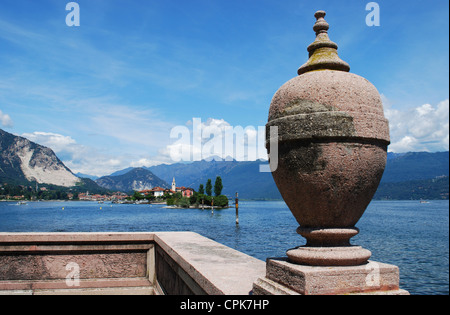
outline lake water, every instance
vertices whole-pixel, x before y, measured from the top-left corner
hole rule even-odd
[[[99,204],[92,202],[35,202],[20,206],[15,203],[0,202],[0,232],[125,232],[192,231],[262,260],[271,257],[285,256],[286,250],[305,244],[304,238],[296,234],[297,223],[284,202],[241,201],[239,210],[240,226],[235,226],[235,209],[217,210],[212,214],[210,210],[188,209],[168,209],[160,205],[135,205]],[[396,265],[400,267],[401,277],[401,287],[413,294],[449,294],[449,201],[432,201],[424,205],[416,201],[373,201],[358,225],[362,232],[351,242],[373,251],[372,260]]]

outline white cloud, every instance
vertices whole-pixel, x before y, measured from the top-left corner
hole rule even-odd
[[[13,127],[13,122],[10,117],[9,115],[5,114],[0,110],[0,125],[2,125],[4,127]]]
[[[206,122],[202,122],[199,118],[194,118],[193,121],[189,121],[185,126],[178,126],[172,129],[171,138],[177,140],[173,143],[160,150],[160,155],[167,158],[170,157],[172,163],[182,161],[186,162],[193,161],[205,160],[217,157],[226,160],[230,158],[240,161],[254,161],[258,159],[267,159],[267,154],[264,143],[265,141],[265,126],[231,126],[229,123],[222,119],[209,118]]]
[[[69,136],[64,136],[59,134],[44,132],[36,132],[32,133],[24,133],[22,136],[32,141],[47,147],[51,148],[55,153],[59,153],[65,151],[76,151],[77,147],[75,140]]]
[[[108,137],[113,138],[120,142],[122,146],[131,144],[135,147],[139,148],[152,149],[165,146],[169,141],[169,133],[173,125],[159,117],[155,110],[121,105],[107,100],[95,99],[92,100],[88,99],[77,104],[86,111],[85,112],[90,114],[87,118],[91,124],[84,124],[85,131]]]
[[[430,104],[425,104],[417,107],[402,111],[393,108],[387,99],[383,97],[385,109],[385,113],[390,122],[391,136],[391,144],[388,150],[398,153],[412,151],[426,151],[430,152],[441,151],[445,151],[449,150],[449,100],[447,99],[434,106]]]
[[[133,167],[148,167],[155,166],[161,164],[161,161],[156,160],[154,159],[142,158],[137,161],[135,161],[131,162],[130,166]]]
[[[389,151],[400,153],[400,152],[404,152],[419,151],[415,148],[417,148],[419,144],[419,142],[416,138],[409,136],[404,136],[403,138],[396,142],[392,144],[391,145],[389,149],[391,150]],[[421,151],[423,150],[418,150]]]
[[[100,152],[94,148],[79,144],[72,137],[48,132],[35,132],[31,133],[24,133],[22,136],[38,144],[51,148],[55,153],[72,172],[76,173],[80,173],[98,176],[108,175],[118,170],[123,169],[129,166],[128,157],[124,156],[109,156]]]

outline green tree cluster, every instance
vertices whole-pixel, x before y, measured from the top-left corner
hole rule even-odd
[[[129,198],[129,200],[136,201],[146,200],[150,202],[155,200],[156,198],[151,194],[146,195],[142,195],[140,192],[136,191],[135,191],[133,195]]]
[[[208,178],[206,185],[200,184],[198,191],[190,198],[190,204],[198,207],[205,206],[210,206],[214,205],[214,207],[221,208],[225,208],[229,205],[227,197],[221,194],[223,189],[222,179],[219,175],[215,181],[214,188],[214,192],[215,196],[212,196],[213,187],[212,184],[212,180]]]
[[[25,200],[69,200],[69,191],[65,188],[51,185],[47,185],[45,190],[40,190],[36,191],[36,188],[32,186],[4,184],[0,184],[0,200],[12,199]],[[75,192],[71,192],[75,196]],[[76,198],[78,194],[76,191]]]
[[[193,194],[190,198],[185,197],[179,192],[172,195],[167,198],[167,205],[172,206],[176,206],[186,208],[193,206],[201,208],[203,204],[203,206],[207,206],[209,207],[213,205],[218,208],[224,208],[228,207],[229,203],[227,197],[221,194],[223,189],[222,179],[219,175],[215,181],[214,188],[211,179],[208,179],[206,185],[200,184],[198,191]],[[213,189],[215,196],[212,195]]]
[[[184,208],[189,208],[191,204],[190,202],[190,198],[184,197],[183,197],[181,192],[177,192],[177,193],[167,197],[166,201],[168,206],[176,206]]]

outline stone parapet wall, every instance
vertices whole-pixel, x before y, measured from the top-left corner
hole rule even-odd
[[[0,294],[166,294],[170,295],[191,294],[228,294],[241,295],[250,293],[253,282],[265,273],[265,263],[194,233],[188,232],[170,232],[166,233],[22,233],[15,234],[0,233]]]

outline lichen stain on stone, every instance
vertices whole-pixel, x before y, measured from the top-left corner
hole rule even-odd
[[[285,107],[281,114],[279,114],[279,117],[300,114],[304,114],[334,111],[338,109],[336,109],[329,105],[324,104],[316,102],[312,100],[297,98],[288,103]]]
[[[327,166],[327,160],[321,159],[322,153],[322,149],[320,144],[314,143],[303,144],[299,144],[293,149],[292,144],[288,143],[281,143],[279,149],[279,153],[282,158],[281,163],[289,165],[291,169],[300,170],[308,174],[323,170],[325,170]]]
[[[346,112],[323,112],[307,114],[300,114],[287,116],[270,121],[267,126],[269,127],[274,126],[278,127],[279,142],[292,141],[315,142],[322,139],[323,140],[340,138],[343,139],[353,138],[357,137],[357,134],[354,123],[354,117]],[[270,140],[268,136],[266,140]]]
[[[327,70],[325,69],[334,70],[341,70],[342,66],[339,62],[342,62],[337,53],[336,49],[328,48],[318,48],[310,58],[307,63],[307,67],[308,71],[321,70]]]

